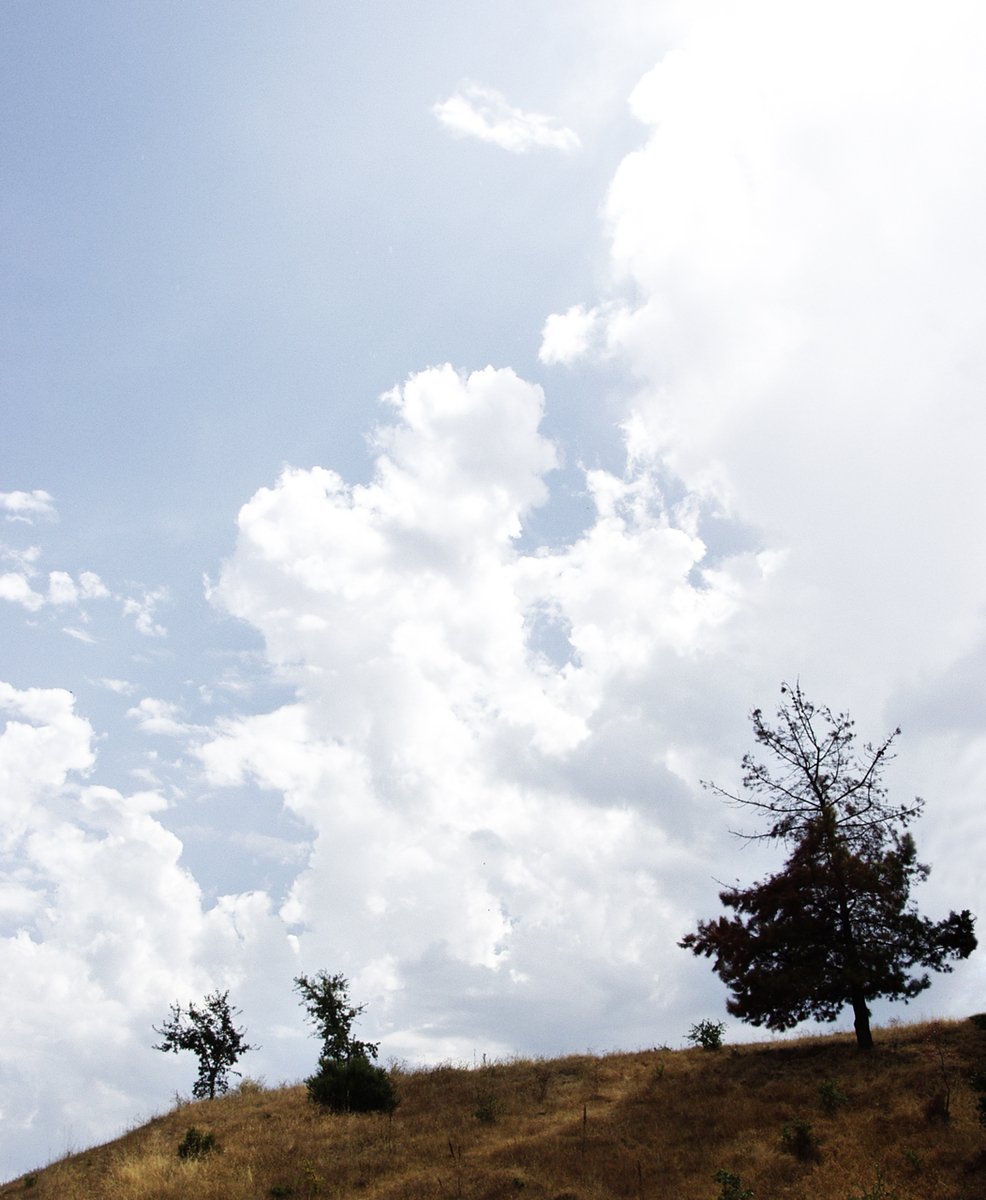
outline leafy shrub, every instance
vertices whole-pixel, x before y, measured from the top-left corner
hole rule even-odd
[[[721,1185],[721,1190],[717,1200],[752,1200],[755,1191],[749,1188],[743,1188],[740,1176],[720,1168],[714,1175],[715,1181]]]
[[[486,1124],[496,1123],[500,1112],[500,1100],[491,1086],[477,1091],[476,1104],[474,1115],[477,1120]]]
[[[700,1046],[705,1050],[712,1051],[720,1049],[723,1043],[723,1036],[725,1029],[725,1023],[705,1019],[693,1025],[686,1036],[691,1045]]]
[[[803,1162],[816,1161],[820,1158],[819,1139],[815,1133],[810,1122],[803,1119],[796,1119],[782,1126],[781,1139],[782,1149]]]
[[[177,1148],[177,1154],[180,1159],[187,1160],[192,1160],[200,1158],[218,1149],[215,1136],[211,1133],[204,1133],[195,1127],[189,1127],[182,1141]]]
[[[848,1098],[833,1080],[827,1080],[818,1085],[818,1095],[821,1106],[826,1115],[832,1116],[844,1105],[848,1102]]]
[[[318,1073],[305,1081],[310,1100],[336,1112],[369,1112],[373,1111],[392,1112],[399,1103],[390,1077],[385,1069],[375,1066],[366,1057],[356,1056],[347,1060],[322,1060]]]

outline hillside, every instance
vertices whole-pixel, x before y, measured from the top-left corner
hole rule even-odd
[[[968,1073],[986,1064],[986,1031],[968,1020],[879,1029],[874,1054],[861,1057],[847,1034],[704,1050],[664,1050],[416,1070],[394,1070],[401,1103],[393,1117],[324,1115],[308,1103],[303,1086],[267,1089],[249,1081],[225,1098],[182,1105],[109,1144],[67,1158],[0,1188],[0,1197],[63,1200],[233,1200],[319,1196],[378,1200],[538,1198],[564,1200],[617,1197],[701,1200],[741,1200],[751,1187],[757,1200],[981,1200],[986,1194],[986,1131],[980,1125]],[[218,1149],[196,1160],[180,1159],[176,1150],[191,1127],[214,1135]],[[715,1176],[719,1170],[741,1177],[741,1187]]]

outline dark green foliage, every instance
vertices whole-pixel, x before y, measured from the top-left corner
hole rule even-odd
[[[322,1042],[318,1073],[305,1080],[310,1100],[334,1111],[359,1112],[380,1111],[391,1113],[399,1103],[388,1072],[372,1063],[378,1052],[378,1044],[360,1041],[352,1036],[352,1025],[364,1008],[350,1004],[347,979],[341,974],[330,975],[322,970],[313,979],[301,974],[293,983]]]
[[[376,1066],[363,1056],[355,1056],[347,1060],[321,1060],[319,1072],[306,1080],[309,1099],[328,1109],[338,1112],[391,1112],[397,1107],[398,1101],[390,1075],[383,1068]]]
[[[832,1116],[843,1106],[848,1102],[848,1098],[833,1080],[824,1080],[818,1087],[819,1102],[826,1115]]]
[[[919,1174],[923,1171],[924,1165],[923,1160],[919,1154],[911,1148],[906,1148],[903,1153],[906,1162],[910,1171],[915,1174]]]
[[[352,1036],[352,1025],[364,1008],[350,1004],[347,979],[341,974],[330,975],[322,970],[313,978],[302,975],[295,978],[294,985],[322,1043],[318,1072],[306,1080],[309,1099],[333,1111],[360,1112],[378,1111],[393,1112],[398,1102],[389,1073],[371,1063],[378,1053],[378,1044],[360,1041]]]
[[[802,1162],[816,1161],[820,1158],[819,1139],[815,1134],[811,1123],[803,1119],[796,1119],[782,1126],[781,1137],[782,1148]]]
[[[976,945],[973,916],[967,909],[935,923],[919,915],[909,898],[912,885],[926,879],[930,869],[917,861],[915,843],[905,827],[923,810],[920,799],[908,806],[889,803],[880,776],[898,730],[877,747],[855,748],[854,724],[847,715],[811,705],[799,688],[783,688],[776,729],[766,723],[759,708],[752,713],[755,740],[777,761],[773,768],[745,755],[742,797],[707,784],[732,802],[757,810],[769,822],[766,832],[755,837],[782,841],[792,848],[782,871],[746,889],[730,887],[719,893],[721,902],[738,915],[703,922],[679,944],[714,960],[713,968],[731,990],[728,1011],[753,1024],[784,1031],[807,1019],[834,1021],[847,1004],[853,1007],[858,1045],[870,1049],[869,1002],[880,996],[908,1001],[931,985],[926,969],[950,972],[950,960],[967,958]]]
[[[178,1003],[171,1005],[171,1015],[160,1028],[153,1027],[164,1039],[153,1048],[167,1052],[192,1051],[199,1059],[199,1076],[193,1088],[195,1098],[214,1097],[229,1090],[228,1074],[240,1074],[230,1068],[246,1052],[255,1048],[244,1041],[245,1030],[235,1028],[233,1020],[240,1010],[230,1009],[228,991],[208,994],[200,1006],[190,1003],[185,1011]]]
[[[968,1019],[981,1031],[986,1032],[986,1013],[972,1014]]]
[[[204,1133],[195,1127],[190,1127],[178,1147],[177,1152],[178,1157],[183,1160],[192,1160],[200,1158],[218,1149],[214,1133]]]
[[[482,1123],[491,1124],[495,1123],[500,1115],[501,1103],[496,1088],[496,1069],[492,1067],[484,1070],[481,1080],[476,1089],[476,1107],[474,1113],[475,1118]]]
[[[322,1042],[320,1060],[336,1061],[357,1057],[376,1059],[379,1044],[358,1041],[352,1037],[352,1026],[355,1020],[364,1010],[364,1006],[355,1006],[350,1003],[348,993],[348,982],[342,974],[330,975],[322,969],[311,979],[302,974],[294,979],[294,990],[298,993],[318,1036]]]
[[[725,1024],[721,1022],[715,1022],[709,1019],[704,1019],[691,1027],[686,1037],[689,1042],[696,1046],[701,1046],[704,1050],[713,1051],[721,1049],[723,1042],[723,1036],[725,1029]]]
[[[743,1188],[740,1176],[720,1168],[714,1175],[714,1180],[722,1186],[717,1200],[752,1200],[755,1192],[750,1188]]]

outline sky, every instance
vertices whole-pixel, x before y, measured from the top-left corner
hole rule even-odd
[[[680,1045],[694,1021],[726,1018],[722,984],[676,942],[718,908],[719,887],[762,877],[783,855],[730,833],[745,822],[701,782],[737,787],[753,708],[775,709],[784,679],[855,719],[863,742],[903,729],[886,781],[894,797],[927,801],[914,835],[933,872],[915,898],[929,916],[984,909],[982,797],[986,786],[986,471],[986,156],[986,14],[978,2],[579,0],[257,2],[7,0],[0,15],[0,720],[0,1179],[118,1134],[190,1092],[196,1064],[151,1048],[171,1005],[227,989],[253,1044],[241,1069],[272,1084],[304,1078],[318,1057],[291,980],[322,969],[345,974],[382,1061],[414,1063]],[[983,1008],[986,973],[979,953],[907,1008],[877,1006],[877,1019],[967,1015]],[[727,1019],[726,1040],[770,1036]]]

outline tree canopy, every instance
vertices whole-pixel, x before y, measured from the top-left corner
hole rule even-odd
[[[790,848],[783,870],[747,888],[730,887],[720,891],[720,901],[737,915],[702,922],[679,945],[714,960],[713,969],[731,990],[727,1011],[755,1025],[783,1031],[806,1019],[833,1021],[847,1005],[852,1006],[857,1043],[863,1050],[872,1047],[869,1003],[880,996],[908,1001],[931,985],[928,971],[951,971],[951,960],[967,958],[976,946],[973,915],[966,909],[935,923],[919,914],[910,897],[911,886],[928,878],[929,867],[920,863],[908,825],[923,811],[922,800],[897,805],[888,799],[881,776],[899,729],[878,745],[856,746],[854,724],[848,715],[812,705],[799,688],[784,685],[776,725],[768,724],[759,708],[751,714],[755,740],[771,757],[768,763],[748,753],[743,760],[743,794],[735,795],[713,784],[706,785],[732,803],[757,811],[768,824],[763,832],[743,836],[780,841]]]
[[[245,1030],[234,1028],[234,1017],[240,1013],[229,1006],[229,990],[207,995],[199,1006],[189,1002],[186,1010],[178,1003],[171,1005],[170,1016],[161,1027],[154,1026],[154,1031],[162,1035],[163,1041],[152,1048],[167,1052],[191,1051],[197,1055],[199,1062],[199,1075],[193,1087],[193,1096],[214,1098],[217,1092],[224,1093],[228,1090],[228,1077],[234,1063],[246,1052],[256,1048],[245,1043]]]

